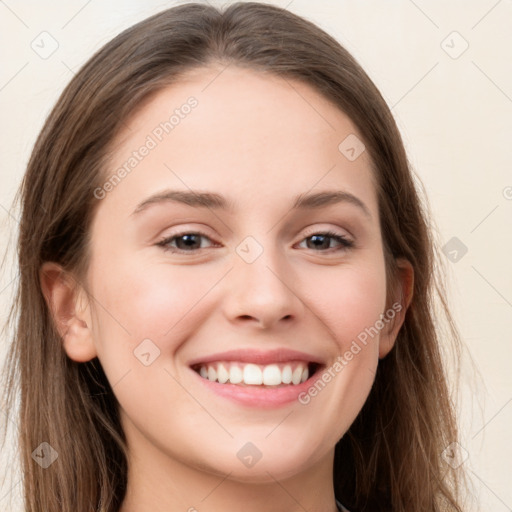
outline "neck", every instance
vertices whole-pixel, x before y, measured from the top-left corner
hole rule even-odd
[[[306,510],[313,512],[337,512],[333,484],[333,471],[334,449],[325,456],[306,469],[281,479],[274,477],[271,472],[254,466],[254,478],[235,479],[230,471],[226,474],[216,473],[214,468],[202,467],[162,452],[140,434],[136,434],[132,431],[127,440],[130,449],[128,468],[127,492],[119,512],[239,512],[242,507],[245,512],[302,512]],[[134,434],[140,437],[134,442]]]

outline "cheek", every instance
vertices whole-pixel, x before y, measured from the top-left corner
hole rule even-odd
[[[126,262],[118,265],[104,266],[95,277],[95,296],[101,305],[95,308],[94,335],[100,361],[119,402],[134,417],[138,417],[143,409],[154,423],[159,421],[159,415],[153,416],[153,412],[162,410],[163,401],[170,400],[166,404],[170,409],[177,397],[181,397],[183,406],[190,407],[180,385],[170,375],[167,370],[174,374],[172,356],[198,326],[198,315],[204,315],[205,296],[218,279],[210,271],[191,266],[142,265]]]
[[[345,349],[348,344],[365,330],[375,324],[384,312],[386,285],[383,266],[377,264],[373,266],[349,267],[341,268],[338,272],[323,277],[312,274],[309,281],[315,285],[311,289],[316,290],[314,294],[310,294],[311,299],[315,305],[315,314],[329,330],[331,335],[335,337],[340,351]]]
[[[365,403],[373,383],[378,362],[379,333],[372,329],[384,311],[386,284],[383,264],[376,258],[372,263],[368,261],[361,265],[345,265],[329,275],[322,270],[309,275],[304,285],[315,292],[309,294],[310,305],[314,305],[314,315],[321,323],[327,336],[336,344],[335,351],[337,355],[320,376],[319,382],[314,384],[300,398],[300,403],[306,407],[310,406],[323,411],[323,424],[326,431],[337,425],[330,442],[335,442],[349,427]]]
[[[133,336],[147,336],[151,334],[161,337],[184,321],[216,281],[207,269],[200,269],[196,266],[177,266],[153,265],[145,265],[127,265],[113,269],[108,278],[108,285],[102,295],[106,298],[105,302],[112,312],[116,312],[118,320],[123,323]]]
[[[104,265],[91,276],[93,294],[96,299],[96,317],[94,323],[94,335],[99,354],[105,357],[111,354],[117,361],[121,360],[120,349],[128,357],[133,357],[133,350],[145,339],[151,339],[162,352],[174,351],[182,339],[186,339],[191,327],[201,310],[200,306],[206,295],[218,279],[205,267],[201,269],[193,265],[171,265],[149,263],[143,264],[134,260],[114,264]]]

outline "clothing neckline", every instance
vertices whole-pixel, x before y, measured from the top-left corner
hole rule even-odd
[[[338,499],[335,498],[336,504],[337,507],[339,512],[349,512],[348,509],[345,508]]]

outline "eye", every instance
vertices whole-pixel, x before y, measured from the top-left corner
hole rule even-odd
[[[353,242],[344,236],[334,232],[330,231],[315,233],[303,239],[303,243],[306,240],[307,248],[322,249],[320,252],[335,252],[345,250],[354,246],[354,242]],[[323,249],[333,249],[330,245],[330,242],[334,240],[342,247],[335,248],[334,247],[334,251],[326,251]],[[311,242],[307,243],[309,239]]]
[[[205,248],[201,243],[202,238],[211,242],[210,238],[204,234],[199,232],[182,232],[162,239],[156,245],[161,247],[166,251],[170,251],[174,253],[191,253]],[[342,235],[331,231],[325,231],[312,234],[304,239],[301,243],[305,241],[308,249],[313,249],[317,252],[338,252],[353,247],[354,243]],[[338,243],[338,248],[330,246],[332,241]],[[216,245],[212,243],[210,247]]]
[[[201,246],[201,239],[205,239],[211,241],[209,237],[199,232],[182,232],[160,240],[156,245],[163,247],[165,251],[178,252],[192,252],[205,248]],[[172,245],[176,241],[176,246]]]

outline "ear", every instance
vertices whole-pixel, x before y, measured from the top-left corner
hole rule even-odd
[[[413,296],[414,280],[414,270],[411,263],[407,260],[403,258],[399,258],[395,261],[398,267],[398,282],[393,295],[394,299],[392,306],[384,313],[384,320],[385,324],[380,333],[379,342],[379,359],[384,358],[392,349],[399,331],[402,326],[405,319],[406,312],[411,302]],[[386,318],[390,319],[386,322]]]
[[[90,304],[83,288],[58,264],[51,262],[46,262],[41,266],[39,274],[42,291],[55,324],[57,330],[60,334],[65,351],[72,360],[79,362],[86,362],[97,356],[91,330],[91,317]]]

